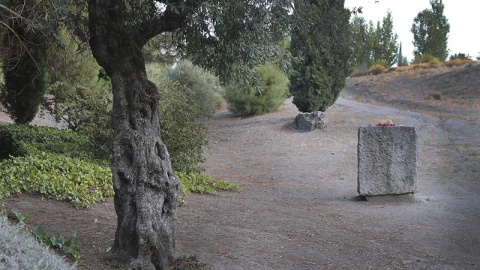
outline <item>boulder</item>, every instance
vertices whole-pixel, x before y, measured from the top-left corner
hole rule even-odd
[[[381,127],[361,127],[358,131],[358,193],[362,196],[368,196],[387,195],[415,193],[417,186],[417,167],[418,157],[417,136],[413,127],[394,127],[385,126]]]
[[[301,113],[296,116],[294,122],[294,129],[298,131],[306,132],[315,130],[316,129],[322,129],[326,127],[326,122],[327,120],[325,112],[319,111],[315,111],[317,112],[305,113]]]

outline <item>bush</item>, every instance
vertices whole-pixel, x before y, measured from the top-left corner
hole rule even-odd
[[[413,61],[413,64],[428,64],[431,66],[437,66],[441,65],[442,62],[436,57],[433,56],[429,54],[425,54],[421,55],[416,55]]]
[[[442,98],[442,93],[438,92],[433,92],[435,93],[430,93],[428,97],[429,100],[441,100]]]
[[[390,68],[392,66],[385,60],[377,60],[373,63],[371,63],[370,68],[374,66],[375,65],[380,65],[384,67],[386,69]]]
[[[377,64],[370,67],[369,72],[374,75],[377,75],[382,73],[386,71],[386,68],[382,65]]]
[[[9,156],[15,156],[35,155],[44,152],[60,154],[67,156],[73,156],[85,158],[89,158],[91,156],[89,152],[83,148],[89,144],[89,139],[87,136],[81,135],[69,130],[61,130],[49,127],[39,127],[24,125],[0,125],[0,160],[3,159],[9,158]]]
[[[52,199],[70,201],[75,207],[90,207],[96,202],[102,200],[107,196],[113,196],[112,174],[108,167],[77,159],[51,154],[44,153],[36,156],[16,157],[1,161],[0,164],[0,194],[0,199],[21,192],[38,192]]]
[[[162,140],[166,145],[170,155],[173,170],[177,172],[186,172],[199,171],[199,163],[204,162],[203,151],[208,144],[207,134],[207,129],[203,122],[197,119],[199,112],[199,105],[192,102],[193,90],[186,88],[181,88],[179,84],[165,82],[159,91],[161,98],[158,109]]]
[[[215,76],[201,68],[197,67],[186,61],[182,61],[174,68],[165,68],[160,65],[151,64],[147,66],[147,73],[149,77],[157,86],[159,90],[160,97],[159,107],[158,107],[162,138],[168,149],[170,154],[173,169],[178,172],[199,172],[199,163],[204,161],[203,153],[204,149],[208,144],[208,140],[206,134],[207,130],[204,124],[201,120],[205,118],[213,117],[219,107],[223,101],[223,89]]]
[[[188,89],[193,96],[191,98],[192,103],[196,103],[198,106],[198,117],[210,117],[214,116],[223,101],[224,90],[219,81],[218,77],[198,66],[193,65],[190,61],[185,60],[181,61],[174,67],[167,68],[164,75],[170,82],[177,85],[176,87],[180,89]]]
[[[462,65],[471,64],[472,62],[472,60],[466,59],[454,59],[444,62],[444,63],[447,67],[462,66]]]
[[[72,45],[66,51],[67,57],[63,66],[58,66],[56,70],[52,71],[52,77],[53,83],[47,88],[51,98],[46,100],[42,107],[53,116],[57,122],[64,121],[68,124],[68,128],[91,138],[90,143],[87,147],[90,152],[96,157],[110,160],[112,152],[112,146],[113,130],[111,126],[112,107],[113,97],[109,80],[102,72],[101,68],[96,62],[91,53],[85,52],[79,53],[75,48],[77,47]],[[59,73],[58,70],[64,71]]]
[[[241,113],[259,115],[275,111],[283,104],[288,95],[288,79],[277,67],[272,64],[266,64],[256,68],[256,73],[259,78],[259,86],[255,87],[250,84],[235,82],[229,85],[226,90],[226,98],[229,104],[229,110],[235,113]]]
[[[43,246],[39,243],[20,225],[12,225],[8,222],[7,218],[0,214],[0,239],[2,239],[2,244],[0,244],[0,269],[46,269],[57,270],[76,269],[67,263],[60,257]]]

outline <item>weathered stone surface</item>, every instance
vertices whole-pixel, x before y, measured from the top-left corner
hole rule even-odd
[[[326,122],[327,120],[325,112],[317,111],[316,112],[308,113],[301,113],[296,116],[294,122],[294,129],[298,131],[309,132],[307,131],[312,131],[316,129],[321,129],[326,127]]]
[[[417,136],[413,127],[360,127],[358,133],[358,193],[362,196],[369,196],[414,193],[417,187],[417,165],[418,157]]]

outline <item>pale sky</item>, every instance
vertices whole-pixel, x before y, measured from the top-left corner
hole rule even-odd
[[[345,7],[350,9],[354,7],[362,6],[363,14],[359,14],[366,19],[367,24],[371,19],[375,26],[377,21],[381,21],[389,9],[392,14],[394,30],[399,36],[398,42],[402,41],[402,53],[411,61],[413,57],[413,35],[410,30],[414,19],[421,10],[432,8],[429,0],[345,0]],[[444,13],[450,25],[450,32],[448,36],[448,43],[449,55],[457,53],[463,53],[468,54],[474,58],[480,55],[480,35],[478,29],[480,26],[480,0],[442,0],[445,6]]]

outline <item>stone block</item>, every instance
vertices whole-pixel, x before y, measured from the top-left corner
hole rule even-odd
[[[301,113],[296,116],[294,120],[294,129],[298,131],[306,132],[315,130],[316,129],[321,129],[326,127],[326,121],[327,121],[325,112],[317,111],[316,112],[306,113]]]
[[[406,194],[416,192],[417,186],[417,171],[418,155],[417,136],[413,127],[400,127],[360,127],[358,131],[358,193],[362,196],[391,195],[396,194]]]

